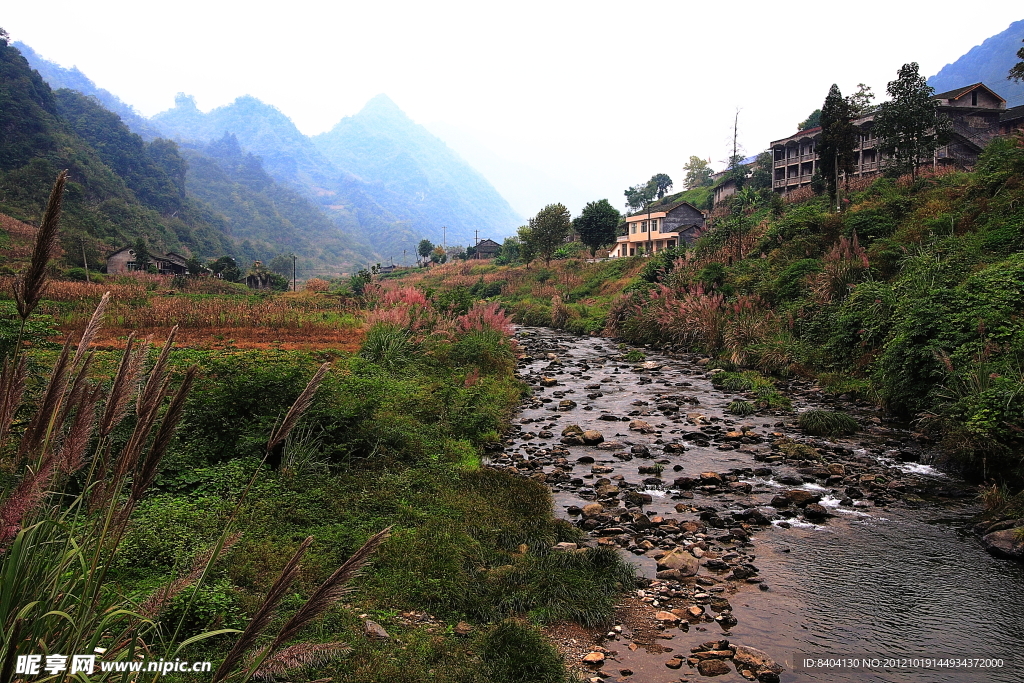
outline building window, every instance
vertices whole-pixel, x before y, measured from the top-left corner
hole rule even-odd
[[[635,222],[630,224],[630,230],[631,234],[635,234],[637,230],[637,225]]]
[[[651,232],[658,232],[658,220],[656,219],[652,219],[651,224]]]
[[[977,106],[978,102],[978,95],[977,90],[973,91],[972,92],[972,106]]]
[[[645,221],[641,222],[641,233],[646,233],[647,231],[647,223],[648,222]]]

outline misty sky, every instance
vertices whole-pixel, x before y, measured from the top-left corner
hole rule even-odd
[[[522,215],[535,213],[544,202],[563,201],[576,213],[585,200],[606,197],[622,209],[624,188],[664,171],[681,185],[683,165],[691,154],[711,159],[717,170],[729,152],[733,114],[739,106],[740,143],[749,155],[796,130],[796,124],[820,104],[834,81],[846,95],[864,81],[881,96],[903,62],[917,61],[926,77],[1024,15],[1019,1],[987,0],[971,13],[966,5],[900,0],[864,0],[852,3],[687,2],[520,1],[514,3],[435,1],[348,2],[180,0],[168,3],[109,0],[6,3],[0,26],[50,60],[81,71],[147,116],[171,107],[176,92],[191,93],[204,111],[248,93],[283,110],[306,135],[323,132],[378,93],[386,93],[414,120],[429,127],[478,166],[488,175]]]

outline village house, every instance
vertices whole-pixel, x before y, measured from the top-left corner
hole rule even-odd
[[[134,271],[140,270],[136,261],[136,250],[132,247],[123,247],[108,256],[106,262],[107,274],[123,274]],[[162,255],[155,253],[150,254],[150,262],[160,274],[183,275],[188,274],[187,260],[185,256],[172,252]]]
[[[705,224],[705,216],[699,209],[684,201],[678,201],[668,205],[652,207],[652,211],[627,217],[624,226],[624,234],[620,235],[610,253],[611,257],[635,256],[639,253],[651,254],[675,247],[683,242],[690,243],[696,240]]]
[[[490,239],[482,239],[477,244],[473,259],[491,259],[496,257],[501,245],[495,241]]]
[[[996,136],[1009,131],[1012,121],[1002,118],[1007,112],[1005,100],[981,82],[958,89],[933,95],[933,99],[938,101],[938,112],[949,119],[953,127],[948,142],[934,151],[932,166],[951,165],[964,168],[973,166],[984,146]],[[773,190],[784,193],[809,185],[814,174],[818,169],[817,147],[821,138],[821,127],[814,127],[771,143],[770,150],[773,155]],[[871,114],[852,121],[860,134],[855,148],[854,177],[876,174],[884,170],[883,155],[879,149],[879,139],[873,130],[875,115]],[[1018,114],[1017,126],[1024,125]]]

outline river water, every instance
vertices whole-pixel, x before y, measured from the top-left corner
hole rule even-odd
[[[710,556],[736,556],[757,566],[759,583],[729,582],[703,567],[697,576],[729,598],[738,623],[724,630],[716,623],[697,624],[692,630],[668,629],[673,651],[684,656],[700,643],[721,637],[766,651],[785,668],[783,682],[907,681],[915,683],[1016,682],[1024,679],[1024,565],[988,555],[968,529],[980,507],[966,485],[925,465],[931,454],[902,431],[885,427],[868,407],[849,407],[866,429],[850,438],[825,443],[805,437],[794,425],[792,414],[762,412],[742,419],[727,415],[724,407],[738,396],[716,390],[694,357],[672,358],[643,350],[649,369],[627,361],[618,345],[606,339],[579,337],[542,328],[519,328],[518,335],[528,356],[520,365],[520,374],[537,388],[519,416],[519,430],[507,442],[504,460],[517,459],[520,471],[534,459],[532,471],[561,474],[550,479],[557,514],[578,523],[567,509],[594,501],[597,479],[632,483],[652,497],[642,510],[646,515],[696,520],[700,512],[724,515],[755,507],[774,517],[770,501],[783,490],[803,489],[822,496],[821,504],[835,515],[825,520],[784,512],[769,525],[753,528],[748,542],[709,544]],[[771,442],[783,435],[821,447],[830,462],[845,462],[848,472],[881,473],[900,488],[851,505],[840,484],[802,475],[788,462],[772,458]],[[603,643],[618,654],[602,672],[612,679],[655,683],[703,678],[684,664],[681,670],[666,669],[667,654]],[[559,448],[562,429],[570,424],[603,432],[603,446],[570,446],[567,466],[554,470],[550,450]],[[750,489],[680,491],[671,487],[676,476],[696,477],[702,472],[735,473]],[[654,552],[639,554],[620,550],[644,578],[655,578]],[[790,393],[796,411],[820,405],[825,398],[804,386]],[[661,463],[663,485],[645,484],[637,468]],[[747,438],[731,443],[702,436],[743,428]],[[622,456],[635,446],[648,446],[654,458]],[[629,430],[629,419],[649,422],[651,434]],[[665,442],[686,445],[683,453],[662,452]],[[744,681],[734,669],[716,680]],[[980,660],[1002,660],[1002,666],[979,668]],[[557,381],[556,386],[538,387],[541,376]],[[655,540],[667,549],[671,535]],[[618,539],[623,544],[631,532],[627,527]],[[632,675],[616,675],[623,667],[633,671]],[[958,661],[927,664],[926,659]],[[556,409],[566,399],[576,404]]]

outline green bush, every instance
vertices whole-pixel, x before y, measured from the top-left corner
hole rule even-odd
[[[481,655],[493,683],[562,683],[568,680],[565,667],[557,651],[536,628],[514,619],[507,619],[497,624],[483,637]]]
[[[805,432],[813,435],[830,437],[853,434],[860,428],[857,421],[846,413],[817,409],[802,412],[798,417],[798,425]]]
[[[749,402],[741,400],[734,400],[728,404],[726,410],[730,413],[739,416],[747,416],[757,412],[757,407],[753,404]]]

